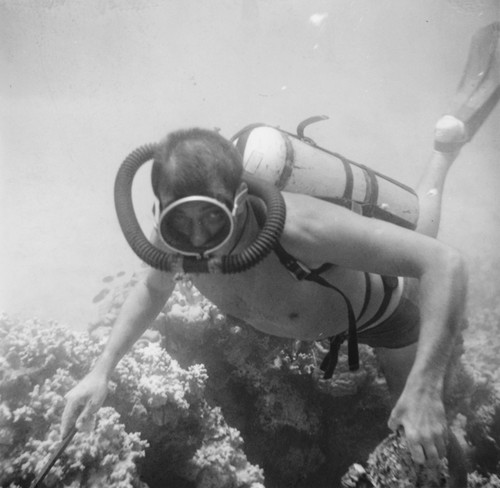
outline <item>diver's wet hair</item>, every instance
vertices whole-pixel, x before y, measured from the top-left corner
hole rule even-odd
[[[160,143],[155,156],[151,175],[154,194],[159,198],[160,188],[164,190],[175,199],[181,198],[192,195],[199,195],[214,196],[214,188],[222,189],[232,197],[240,184],[243,171],[243,167],[241,157],[233,144],[214,131],[198,128],[180,130],[170,134]]]

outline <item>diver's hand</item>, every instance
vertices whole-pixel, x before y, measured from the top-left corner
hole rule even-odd
[[[394,431],[403,430],[414,462],[419,464],[436,465],[446,454],[448,431],[443,402],[439,393],[431,388],[430,390],[418,391],[411,393],[404,391],[395,406],[391,414],[388,425]]]
[[[85,377],[71,390],[66,395],[67,402],[62,416],[61,425],[61,437],[65,438],[75,423],[78,430],[82,430],[87,431],[93,428],[95,420],[95,415],[102,405],[108,393],[108,383],[107,378],[92,372]]]

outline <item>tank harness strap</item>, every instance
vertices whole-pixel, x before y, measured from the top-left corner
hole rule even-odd
[[[348,319],[348,330],[329,338],[330,344],[330,349],[320,365],[320,369],[325,373],[323,379],[330,379],[333,375],[338,362],[339,350],[344,341],[348,339],[348,364],[351,371],[359,370],[358,332],[363,330],[377,321],[385,312],[389,304],[393,291],[397,285],[397,278],[382,276],[384,288],[384,296],[381,304],[375,315],[358,329],[357,322],[363,315],[367,309],[371,292],[371,281],[368,273],[364,273],[366,285],[364,302],[359,316],[356,318],[352,305],[348,297],[337,287],[333,285],[321,276],[321,273],[331,268],[333,264],[327,263],[319,268],[311,270],[294,258],[279,243],[275,246],[274,251],[283,266],[299,281],[305,280],[314,282],[334,290],[342,296],[347,307]]]
[[[331,378],[335,369],[338,359],[339,350],[342,343],[348,338],[348,358],[350,371],[359,369],[359,359],[357,335],[356,323],[356,319],[352,305],[349,299],[341,290],[324,279],[320,274],[334,265],[328,263],[315,270],[311,270],[291,256],[280,244],[275,246],[274,251],[283,266],[299,281],[305,280],[315,282],[321,285],[332,289],[341,295],[346,304],[348,316],[348,330],[330,338],[330,351],[323,360],[320,368],[324,373],[324,379]],[[365,302],[368,300],[365,295]]]

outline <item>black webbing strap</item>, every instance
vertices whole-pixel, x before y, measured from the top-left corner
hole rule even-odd
[[[330,379],[333,375],[338,362],[339,350],[344,341],[348,339],[348,358],[349,370],[354,371],[359,369],[358,332],[365,329],[380,319],[387,309],[391,299],[393,290],[397,287],[397,278],[382,276],[384,295],[381,303],[375,315],[358,329],[357,322],[363,315],[367,309],[371,292],[371,282],[369,274],[365,272],[365,296],[362,308],[358,317],[356,318],[351,302],[341,290],[324,279],[320,274],[334,265],[328,263],[313,271],[303,265],[292,256],[278,243],[273,250],[283,266],[298,280],[304,280],[314,282],[334,290],[341,295],[346,304],[348,316],[348,330],[329,338],[330,342],[330,349],[320,365],[320,369],[324,372],[324,379]]]
[[[354,371],[359,369],[359,358],[358,343],[356,319],[352,305],[349,299],[341,290],[330,283],[313,270],[308,276],[303,279],[315,282],[321,285],[332,289],[341,295],[345,302],[347,308],[348,318],[348,330],[330,338],[330,350],[321,363],[320,368],[324,373],[323,379],[330,379],[333,375],[337,364],[340,347],[347,337],[348,343],[348,358],[349,370]]]
[[[365,301],[362,310],[357,319],[355,318],[351,303],[342,291],[332,285],[320,276],[318,276],[313,272],[307,279],[336,290],[345,300],[348,310],[348,333],[343,332],[330,338],[330,350],[323,360],[320,367],[324,374],[324,379],[331,378],[337,364],[340,347],[345,340],[348,339],[348,358],[349,370],[354,371],[359,368],[358,333],[364,330],[381,318],[386,311],[391,299],[393,291],[397,286],[397,278],[381,276],[384,288],[384,295],[381,303],[375,315],[368,321],[358,328],[356,323],[366,310],[367,304],[371,290],[371,283],[368,273],[365,273],[366,284]]]
[[[355,370],[359,369],[359,360],[356,319],[352,305],[349,299],[341,290],[324,279],[321,275],[319,274],[334,265],[327,264],[315,270],[310,270],[299,262],[292,256],[279,244],[274,247],[274,251],[281,263],[297,280],[302,280],[311,281],[332,289],[341,295],[346,304],[348,316],[348,331],[338,334],[330,339],[330,351],[323,360],[320,368],[324,373],[324,379],[331,378],[338,362],[338,357],[340,346],[348,338],[348,354],[349,370]],[[365,302],[368,300],[365,295]]]

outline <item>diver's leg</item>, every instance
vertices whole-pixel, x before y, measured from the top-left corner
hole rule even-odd
[[[417,231],[424,234],[435,237],[438,232],[441,208],[442,191],[447,173],[452,163],[456,158],[463,144],[470,141],[493,110],[500,99],[500,22],[495,22],[478,30],[472,40],[466,66],[457,90],[452,100],[448,115],[441,118],[436,125],[435,151],[417,189],[420,200],[421,215],[418,224]]]
[[[406,380],[413,365],[417,349],[417,342],[408,346],[400,348],[385,348],[383,347],[375,348],[375,352],[380,366],[386,380],[392,400],[393,405],[394,405],[405,387]]]
[[[451,166],[459,154],[461,145],[458,143],[456,149],[449,152],[442,152],[434,150],[429,162],[419,183],[416,189],[419,199],[420,213],[416,231],[432,237],[436,237],[439,229],[441,211],[442,195],[446,177]],[[436,123],[435,142],[448,144],[452,147],[453,142],[457,140],[457,143],[463,139],[465,129],[463,123],[454,117],[450,116],[444,116]]]

